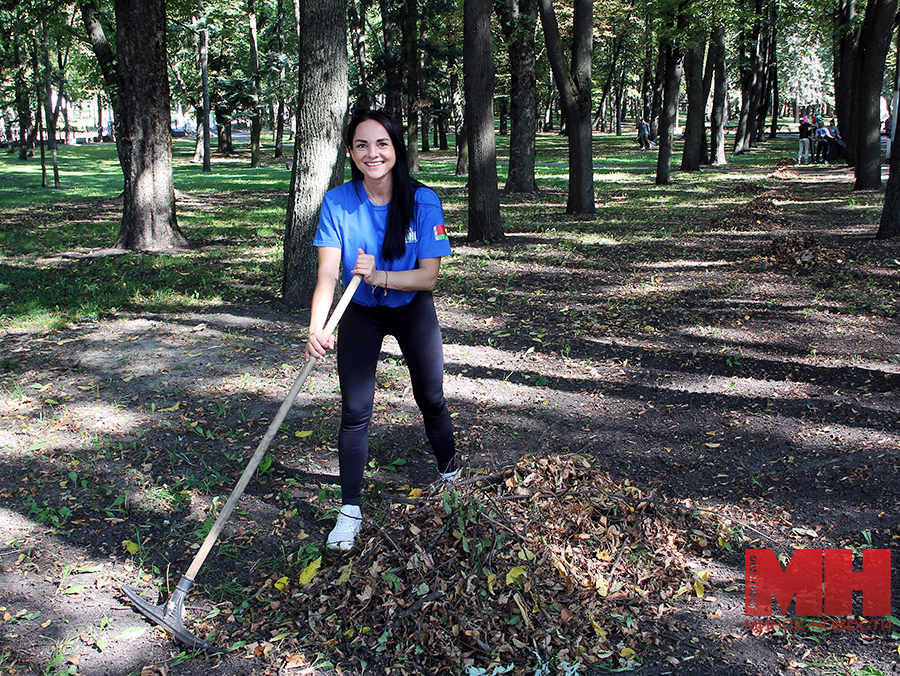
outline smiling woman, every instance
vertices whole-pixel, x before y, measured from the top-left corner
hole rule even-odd
[[[338,339],[338,372],[341,384],[342,414],[338,445],[343,506],[326,544],[332,549],[351,550],[363,521],[360,506],[364,470],[368,459],[368,428],[372,413],[377,363],[385,335],[395,335],[408,366],[415,400],[423,415],[425,431],[434,452],[441,479],[452,480],[456,475],[454,430],[443,392],[443,346],[432,295],[442,257],[451,253],[440,202],[433,190],[411,179],[399,122],[381,111],[366,111],[352,117],[345,136],[352,160],[352,180],[326,194],[314,243],[319,255],[318,281],[313,297],[306,357],[320,360],[334,345],[334,339],[322,331],[341,271],[345,289],[354,274],[363,278],[341,322]]]

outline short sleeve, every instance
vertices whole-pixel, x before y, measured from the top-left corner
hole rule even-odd
[[[329,196],[326,195],[321,208],[319,221],[313,243],[317,247],[331,247],[343,249],[343,240],[341,231],[335,215],[335,211],[333,203]]]
[[[417,252],[417,259],[433,258],[451,255],[451,250],[446,230],[442,208],[440,200],[436,193],[429,188],[421,187],[416,191],[416,230],[418,243]]]

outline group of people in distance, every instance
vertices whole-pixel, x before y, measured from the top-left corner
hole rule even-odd
[[[817,115],[812,124],[807,116],[802,119],[799,126],[799,145],[797,159],[797,164],[824,163],[832,164],[841,157],[845,145],[841,137],[834,119],[830,119],[830,124],[826,126],[822,115]]]

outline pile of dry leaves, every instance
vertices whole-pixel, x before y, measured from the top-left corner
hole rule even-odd
[[[470,666],[482,669],[498,666],[570,665],[605,662],[611,666],[635,665],[655,640],[654,623],[671,611],[670,602],[683,593],[703,595],[704,577],[686,565],[690,550],[707,548],[723,535],[723,524],[715,518],[654,500],[626,482],[618,485],[583,456],[528,458],[507,474],[467,479],[450,488],[411,492],[408,498],[386,501],[380,510],[370,508],[356,548],[345,558],[313,561],[298,578],[272,580],[272,602],[292,626],[336,662],[352,669],[365,666],[384,673],[458,673]]]
[[[839,249],[829,247],[822,244],[813,236],[795,232],[785,236],[775,237],[770,247],[769,256],[773,263],[807,268],[820,264],[842,264],[846,259],[846,254]]]
[[[782,211],[779,206],[775,204],[776,199],[785,199],[783,194],[773,190],[769,190],[756,195],[744,203],[736,206],[728,215],[715,218],[712,223],[714,228],[726,230],[739,231],[770,230],[791,227],[791,222],[782,215]]]

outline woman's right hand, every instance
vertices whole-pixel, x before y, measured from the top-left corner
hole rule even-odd
[[[320,359],[326,355],[327,351],[334,348],[335,339],[333,334],[327,338],[322,330],[317,330],[310,333],[306,348],[306,358],[308,362],[311,358]]]

